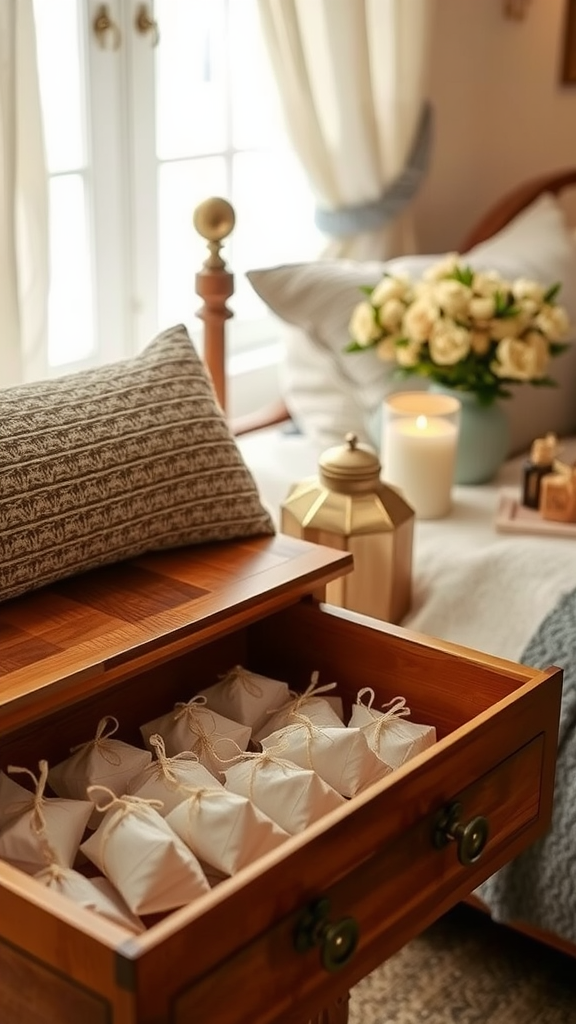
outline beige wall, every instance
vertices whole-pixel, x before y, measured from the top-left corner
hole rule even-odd
[[[576,166],[576,86],[561,86],[560,73],[566,0],[530,0],[524,21],[507,20],[502,14],[503,0],[435,0],[429,92],[436,111],[434,152],[430,172],[415,205],[420,250],[434,253],[458,247],[459,239],[492,202],[517,183],[542,172]]]

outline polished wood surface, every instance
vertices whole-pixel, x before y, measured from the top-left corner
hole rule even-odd
[[[309,543],[304,544],[280,534],[271,537],[182,549],[154,554],[71,578],[0,605],[0,734],[105,688],[124,673],[127,659],[131,661],[131,672],[140,671],[171,656],[193,639],[206,641],[310,593],[322,594],[326,582],[352,569],[352,555]]]

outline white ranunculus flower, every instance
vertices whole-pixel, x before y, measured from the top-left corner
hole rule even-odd
[[[407,307],[399,298],[390,298],[378,309],[378,318],[381,325],[387,331],[393,332],[398,330]]]
[[[498,293],[504,294],[512,289],[509,281],[503,278],[495,271],[488,271],[486,272],[477,272],[474,276],[471,287],[474,295],[484,297],[491,297]]]
[[[471,339],[471,334],[468,329],[460,326],[452,320],[446,318],[435,322],[429,341],[430,356],[436,365],[454,365],[466,357],[470,353]]]
[[[516,300],[529,299],[540,305],[544,302],[545,289],[541,285],[534,281],[526,278],[519,278],[512,283],[512,294]]]
[[[436,304],[426,299],[418,299],[406,310],[403,321],[403,332],[411,339],[417,342],[424,342],[429,338],[433,325],[440,318],[440,310]]]
[[[465,315],[472,295],[470,288],[458,281],[454,280],[443,280],[436,283],[434,291],[434,299],[442,309],[447,316],[454,318]]]
[[[546,304],[541,308],[539,313],[534,320],[534,325],[545,334],[550,341],[559,341],[567,336],[569,329],[569,319],[566,311],[563,307]]]
[[[530,331],[523,338],[511,337],[506,337],[499,342],[496,352],[496,358],[490,367],[496,376],[522,382],[541,379],[546,375],[549,361],[549,350],[547,341],[539,331]]]
[[[369,346],[379,339],[381,335],[381,329],[375,321],[374,311],[369,301],[364,301],[356,305],[352,313],[349,325],[350,336],[361,346]]]
[[[473,295],[468,304],[468,314],[474,320],[487,321],[494,317],[495,311],[495,301],[493,296],[475,296]]]
[[[446,254],[442,259],[425,270],[423,274],[423,278],[428,281],[437,281],[454,272],[459,263],[459,255],[456,251]]]
[[[413,340],[405,344],[398,346],[395,353],[397,364],[405,368],[410,368],[417,365],[420,357],[421,343]]]
[[[521,313],[519,314],[528,321],[537,315],[542,305],[532,298],[523,298],[515,303]]]
[[[411,283],[409,278],[402,277],[384,276],[381,281],[377,284],[373,290],[370,298],[373,305],[377,307],[381,306],[388,301],[392,299],[403,299],[408,302],[410,298]]]

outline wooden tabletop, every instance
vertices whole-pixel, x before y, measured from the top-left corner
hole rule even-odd
[[[236,629],[292,602],[309,593],[321,598],[324,584],[352,569],[351,554],[277,534],[273,537],[206,545],[157,553],[82,574],[0,604],[0,732],[15,725],[14,711],[33,702],[53,707],[50,691],[64,693],[66,702],[103,688],[127,661],[150,667],[194,642]]]

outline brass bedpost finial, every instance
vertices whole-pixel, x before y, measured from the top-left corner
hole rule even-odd
[[[210,197],[198,205],[194,211],[193,218],[193,224],[197,232],[208,241],[209,255],[202,266],[208,269],[222,269],[226,266],[220,254],[223,240],[232,233],[235,223],[235,214],[232,205],[225,199],[218,197]]]

